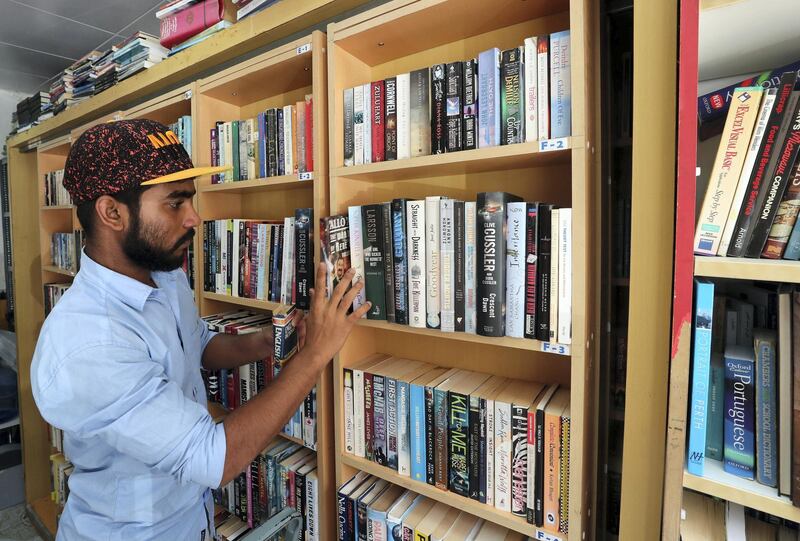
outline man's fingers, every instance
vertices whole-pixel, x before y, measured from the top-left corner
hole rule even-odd
[[[338,307],[339,310],[346,313],[350,306],[352,306],[354,299],[363,288],[364,287],[364,283],[363,279],[359,279],[347,292],[344,296]]]
[[[321,307],[324,299],[327,280],[327,268],[325,263],[321,262],[317,267],[315,286],[317,286],[311,290],[313,294],[312,306],[316,308]],[[324,293],[316,295],[317,288]]]
[[[298,337],[298,349],[302,349],[304,347],[306,338],[306,319],[301,319],[298,323],[297,327]]]
[[[356,310],[353,311],[348,317],[349,321],[353,323],[357,322],[360,319],[365,316],[372,306],[372,302],[368,301],[361,306]]]
[[[330,302],[334,307],[338,306],[342,298],[346,292],[351,283],[353,277],[355,273],[355,269],[351,268],[345,274],[341,281],[337,285],[332,293],[331,297]]]

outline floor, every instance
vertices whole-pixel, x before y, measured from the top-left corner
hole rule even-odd
[[[24,504],[21,504],[0,510],[0,541],[42,541],[27,517]]]

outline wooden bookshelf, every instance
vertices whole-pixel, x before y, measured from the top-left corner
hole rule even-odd
[[[69,277],[74,277],[76,274],[76,272],[71,270],[59,267],[52,265],[42,265],[42,272],[53,273]]]
[[[595,184],[597,175],[591,153],[595,143],[593,57],[594,23],[589,3],[581,1],[519,2],[504,0],[489,3],[478,0],[395,0],[328,27],[329,114],[331,214],[346,214],[348,207],[402,198],[419,199],[433,194],[471,201],[482,191],[509,191],[529,201],[546,201],[573,208],[573,336],[568,358],[543,351],[543,343],[531,340],[487,337],[414,328],[379,321],[361,320],[334,362],[334,401],[337,487],[360,469],[530,536],[541,533],[522,518],[403,477],[395,471],[344,452],[342,371],[375,352],[519,379],[556,383],[571,387],[572,431],[570,470],[569,535],[550,534],[575,540],[592,537],[590,514],[593,500],[595,443],[593,434],[595,403],[593,362],[597,332],[595,316],[596,266],[594,232],[599,226],[596,217]],[[343,91],[347,88],[439,63],[468,59],[491,47],[505,49],[522,44],[525,37],[567,29],[571,29],[572,131],[564,150],[541,152],[536,142],[345,167],[343,155]]]
[[[300,180],[297,175],[285,175],[283,176],[239,181],[231,183],[209,184],[200,186],[200,191],[207,193],[246,194],[256,194],[261,192],[265,192],[289,190],[313,190],[313,180]]]
[[[55,502],[54,503],[48,494],[31,502],[27,506],[29,514],[33,517],[32,521],[35,527],[44,538],[51,541],[55,538],[57,526],[57,518],[59,510]]]
[[[698,277],[733,279],[794,283],[800,283],[800,262],[796,261],[740,258],[694,256],[694,275]]]

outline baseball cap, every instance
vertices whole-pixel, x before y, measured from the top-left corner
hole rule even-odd
[[[64,170],[63,184],[75,204],[91,201],[103,195],[114,195],[142,185],[151,185],[182,180],[229,170],[227,166],[195,167],[185,148],[175,134],[161,123],[146,119],[131,119],[99,124],[85,131],[71,147]]]

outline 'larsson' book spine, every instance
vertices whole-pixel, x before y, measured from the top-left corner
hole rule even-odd
[[[755,408],[754,403],[754,352],[752,347],[736,346],[728,346],[725,352],[725,399],[724,466],[726,472],[748,479],[753,479],[755,466],[754,439]]]
[[[501,337],[505,335],[506,245],[504,233],[507,203],[520,201],[520,197],[503,192],[483,192],[478,194],[476,227],[478,255],[476,280],[477,286],[477,335]]]

